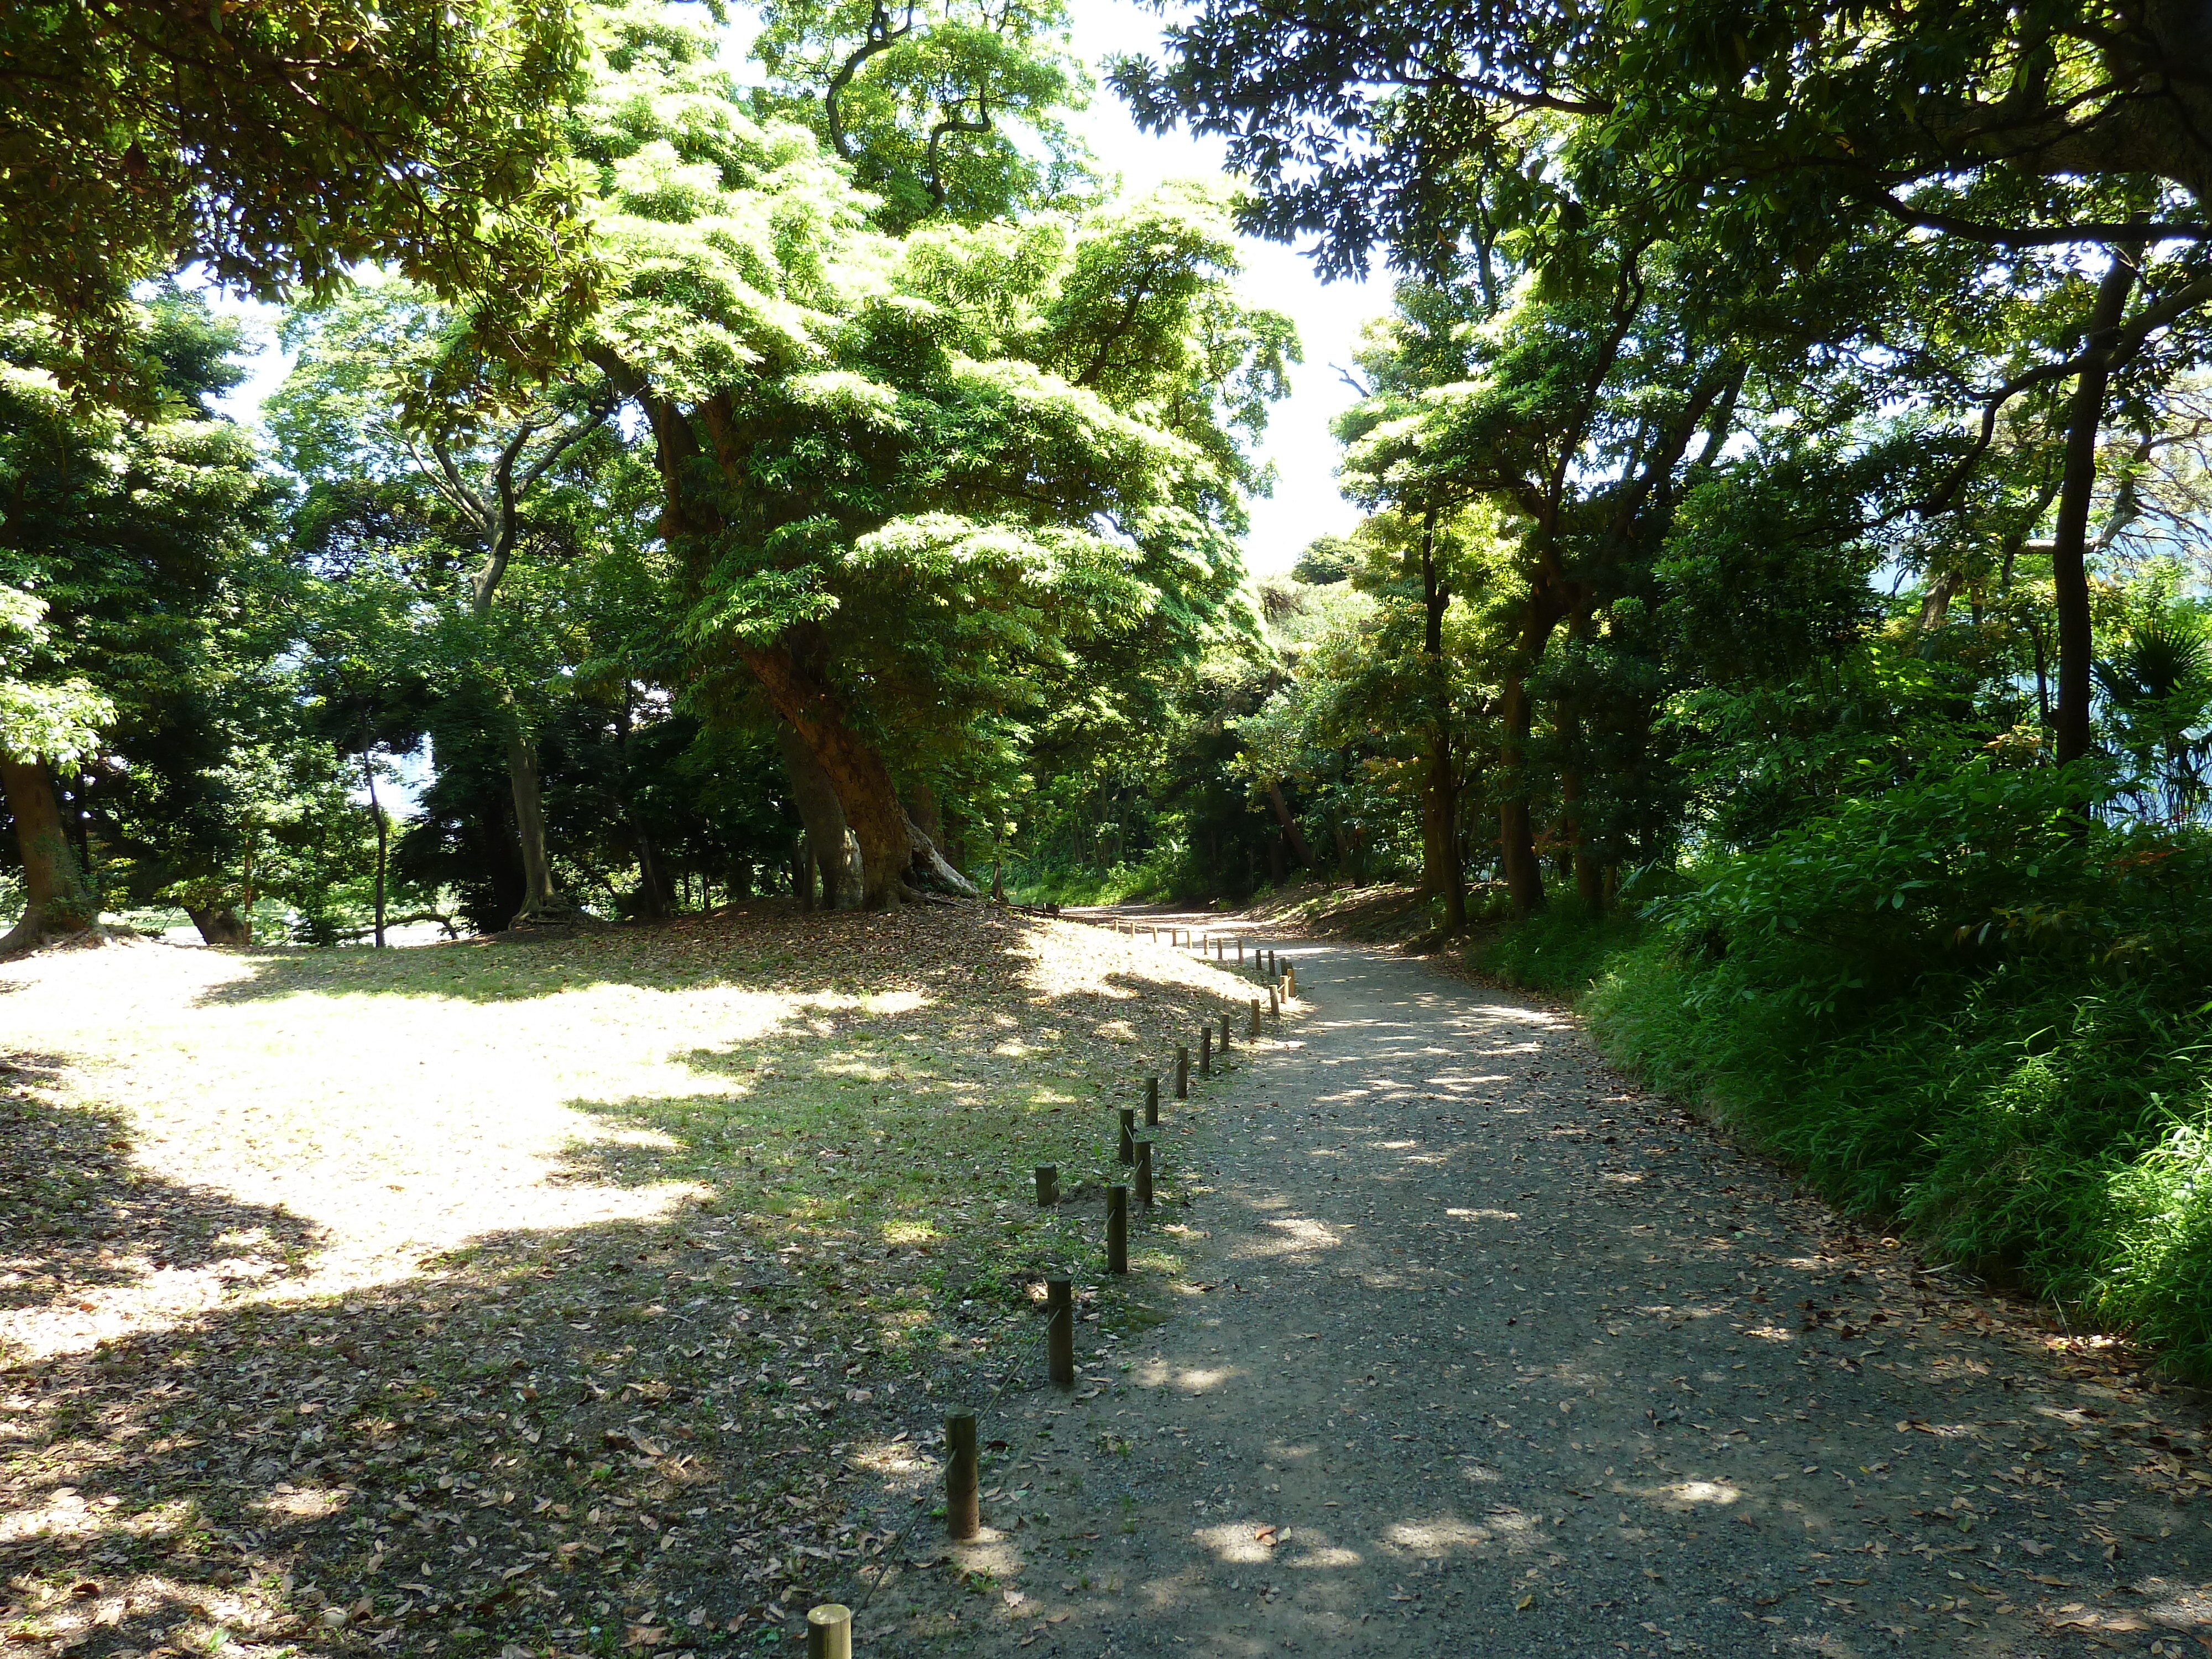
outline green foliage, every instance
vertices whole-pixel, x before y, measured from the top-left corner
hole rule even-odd
[[[1509,986],[1568,997],[1580,996],[1601,978],[1616,958],[1642,937],[1644,928],[1636,908],[1590,916],[1573,893],[1557,896],[1545,909],[1522,920],[1511,921],[1472,952],[1472,962],[1480,971]]]
[[[2202,1294],[2212,1254],[2200,1198],[2212,1118],[2212,1041],[2198,959],[2212,902],[2212,840],[2203,832],[2100,827],[2083,834],[2069,814],[2079,792],[2047,770],[1974,765],[1856,802],[1701,872],[1701,885],[1656,906],[1643,939],[1618,954],[1589,1003],[1601,1043],[1656,1085],[1702,1101],[1740,1133],[1795,1164],[1838,1202],[1910,1229],[1948,1259],[2082,1305],[2094,1316],[2167,1346],[2184,1370],[2212,1370],[2212,1316]]]
[[[477,289],[505,295],[505,320],[571,319],[589,279],[578,259],[574,191],[555,141],[565,105],[578,90],[581,42],[571,6],[534,0],[297,0],[283,5],[122,5],[27,0],[0,13],[0,60],[39,70],[0,76],[0,312],[46,314],[94,354],[64,360],[65,378],[113,385],[135,381],[129,296],[133,285],[198,261],[221,283],[275,300],[299,289],[327,295],[356,264],[386,260],[444,294]]]
[[[855,183],[879,197],[878,222],[896,232],[939,216],[969,225],[1096,199],[1090,159],[1066,125],[1064,113],[1088,101],[1088,71],[1065,50],[1070,15],[1060,0],[992,4],[958,0],[899,7],[877,0],[775,0],[760,9],[761,30],[752,48],[770,77],[758,100],[763,113],[805,125],[852,166]]]

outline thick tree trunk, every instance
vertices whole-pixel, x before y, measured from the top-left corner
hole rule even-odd
[[[794,803],[805,830],[806,862],[820,876],[821,905],[825,908],[850,908],[849,889],[857,889],[860,884],[848,857],[848,824],[835,785],[809,746],[790,726],[778,722],[778,743]],[[810,909],[814,904],[814,877],[811,872],[805,880],[804,903]]]
[[[511,787],[525,884],[523,899],[512,921],[517,924],[566,908],[556,892],[551,878],[544,818],[538,752],[518,723],[509,727],[507,744]]]
[[[1315,866],[1310,847],[1287,804],[1279,781],[1269,782],[1267,794],[1270,806],[1292,854],[1301,867],[1310,870]]]
[[[945,842],[942,816],[932,787],[926,780],[916,781],[911,793],[910,820],[934,845],[941,848]]]
[[[47,941],[89,931],[98,921],[98,906],[70,844],[48,769],[40,759],[21,760],[0,750],[0,787],[14,823],[25,874],[26,908],[15,927],[0,941],[0,957],[11,954]]]
[[[632,829],[638,854],[640,876],[637,899],[639,915],[646,920],[665,921],[672,911],[668,886],[659,862],[657,850],[648,832],[633,819]]]
[[[2094,643],[2085,555],[2087,524],[2095,479],[2095,447],[2104,410],[2112,363],[2110,349],[2097,348],[2078,377],[2072,399],[2052,556],[2054,595],[2059,635],[2058,702],[2055,756],[2061,766],[2087,755],[2090,746],[2090,704]],[[2118,326],[2136,279],[2139,246],[2112,248],[2110,268],[2100,283],[2088,325],[2092,337]]]
[[[973,885],[939,857],[933,843],[909,822],[886,766],[872,745],[852,728],[835,690],[784,647],[753,647],[740,653],[778,716],[793,729],[828,777],[860,850],[864,903],[870,908],[895,908],[908,890],[908,872],[919,866],[931,879],[973,896]]]
[[[240,947],[251,944],[251,931],[230,904],[208,907],[185,906],[187,914],[206,945],[219,947]]]

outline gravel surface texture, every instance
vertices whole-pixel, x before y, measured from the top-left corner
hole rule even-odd
[[[1077,1395],[1017,1390],[990,1413],[985,1535],[968,1546],[915,1545],[940,1574],[905,1575],[860,1632],[905,1650],[884,1616],[933,1582],[935,1640],[973,1654],[1475,1655],[2212,1653],[2212,1487],[2197,1398],[2136,1384],[2012,1306],[1922,1273],[1906,1248],[1850,1230],[1773,1170],[1605,1069],[1571,1018],[1449,979],[1385,950],[1308,942],[1291,948],[1305,1004],[1272,1042],[1212,1089],[1195,1152],[1206,1165],[1166,1322],[1085,1361]]]

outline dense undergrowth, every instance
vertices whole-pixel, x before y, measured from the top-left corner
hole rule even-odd
[[[2212,1376],[2212,840],[2201,830],[2072,826],[2067,781],[2048,772],[1975,766],[1887,792],[1691,872],[1692,885],[1595,926],[1568,904],[1508,930],[1480,951],[1479,964],[1508,983],[1577,994],[1607,1055],[1795,1166],[1832,1201],[1904,1228],[1938,1256],[2065,1303],[2091,1319],[2160,1347],[2177,1372]]]

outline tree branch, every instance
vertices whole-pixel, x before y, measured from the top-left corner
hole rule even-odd
[[[894,28],[890,24],[889,6],[882,0],[874,0],[866,37],[834,76],[823,94],[828,135],[837,155],[849,162],[854,159],[842,119],[838,100],[860,69],[871,58],[886,51],[913,29],[914,4],[907,4],[903,23]]]

